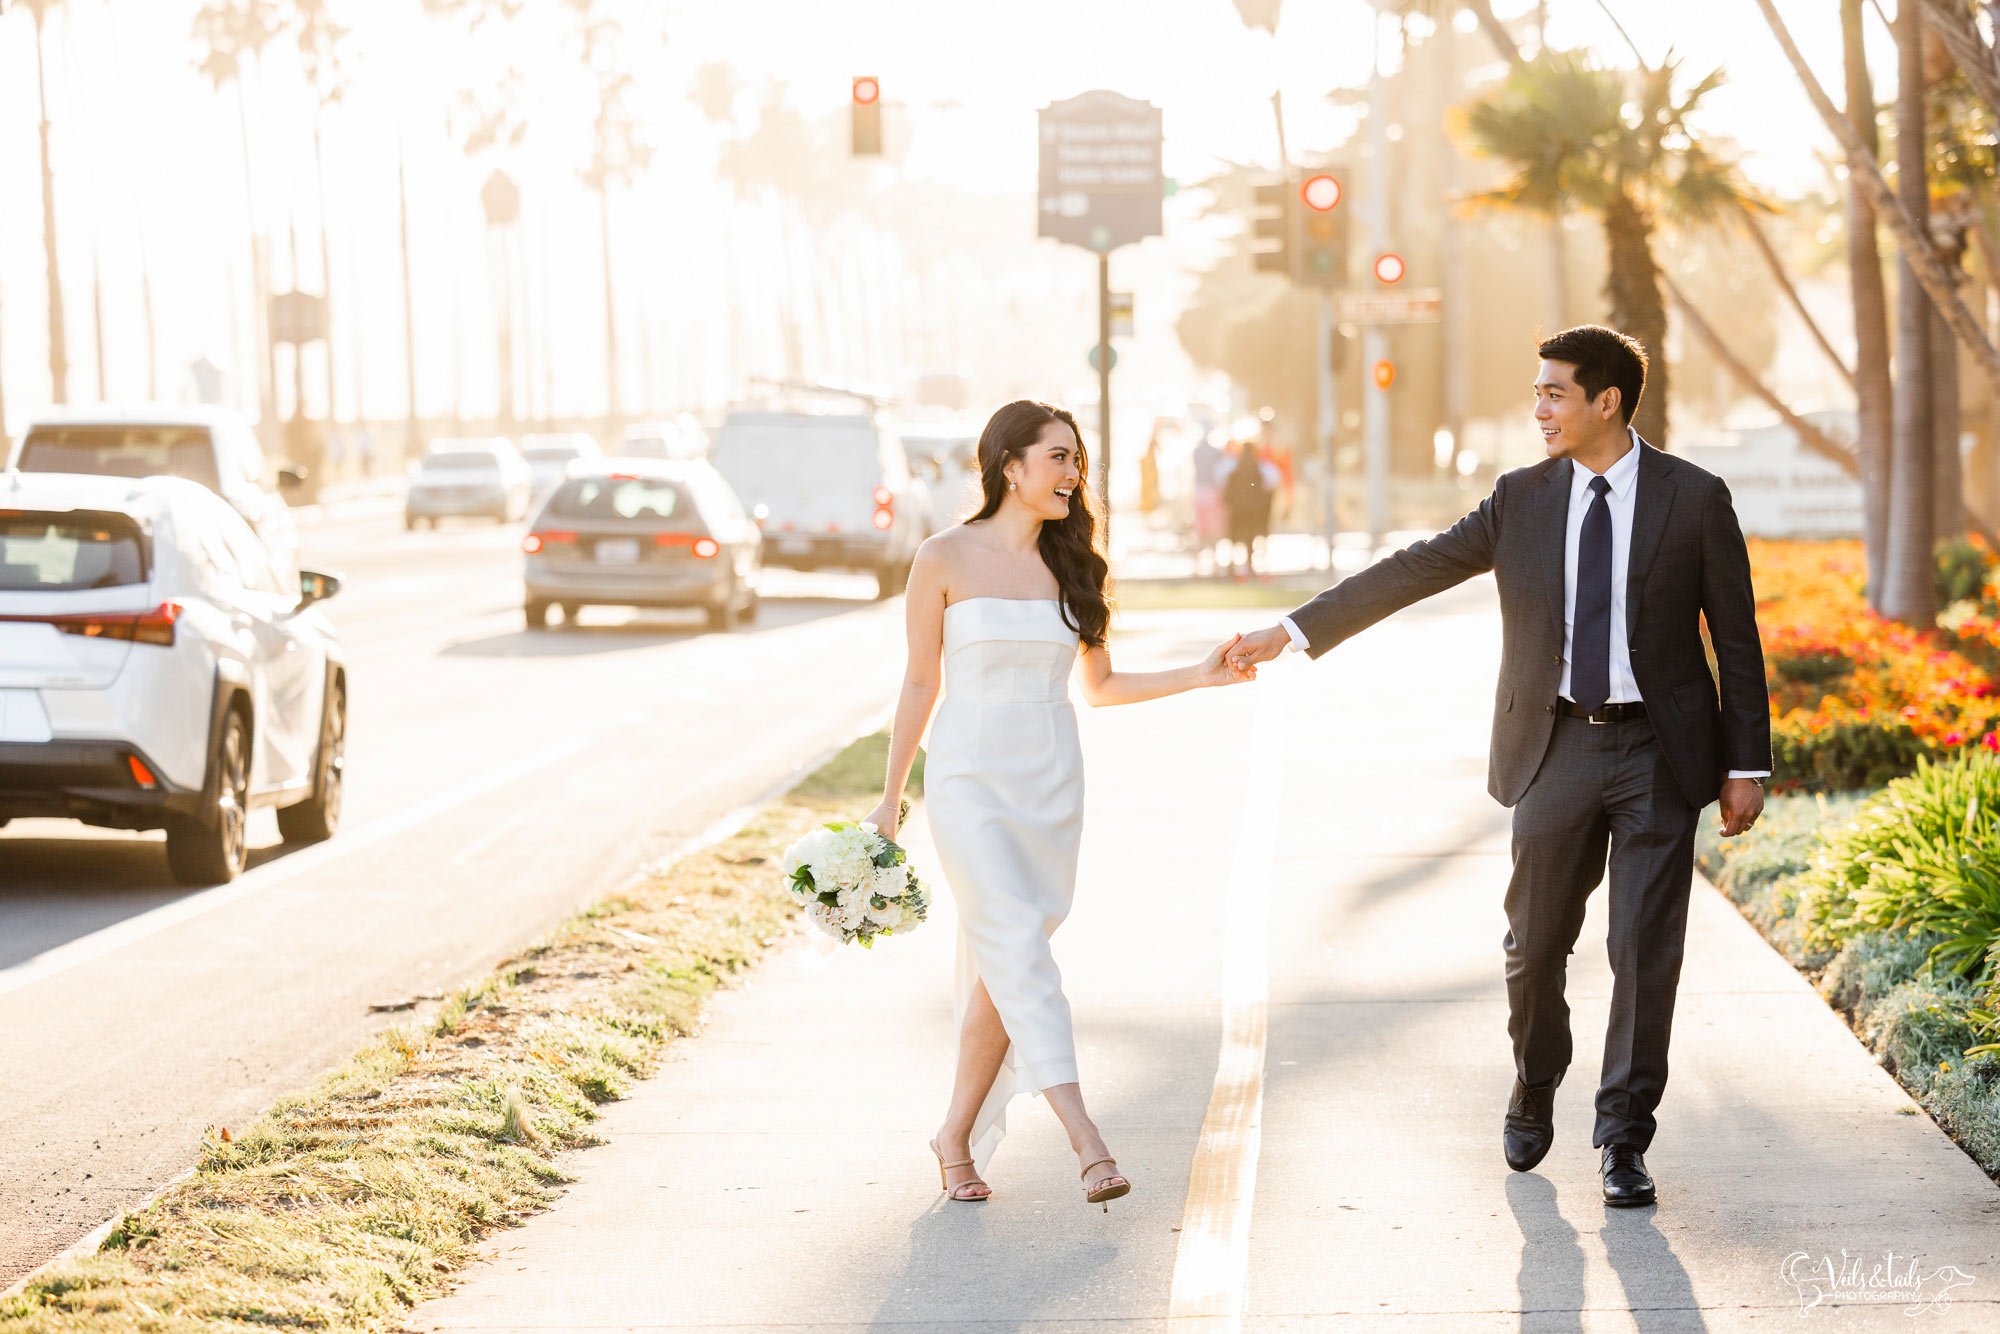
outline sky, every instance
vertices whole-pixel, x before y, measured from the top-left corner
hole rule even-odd
[[[1354,111],[1337,94],[1365,86],[1371,65],[1371,8],[1361,0],[1286,0],[1275,36],[1244,27],[1228,0],[633,0],[642,105],[660,149],[652,176],[617,216],[614,245],[629,276],[627,359],[642,327],[659,400],[710,408],[774,355],[775,326],[741,311],[785,299],[786,276],[760,270],[756,257],[777,245],[793,256],[794,278],[830,286],[816,301],[824,363],[879,374],[924,315],[868,309],[875,294],[906,281],[896,249],[865,229],[816,229],[766,202],[735,199],[715,177],[716,132],[687,99],[696,69],[725,61],[747,81],[746,112],[769,83],[809,114],[839,113],[857,74],[881,78],[891,136],[907,144],[904,172],[1004,194],[1033,188],[1036,108],[1090,88],[1110,88],[1163,107],[1168,176],[1194,182],[1228,162],[1276,164],[1270,93],[1281,90],[1293,156],[1325,149],[1352,132]],[[241,397],[248,317],[243,161],[236,103],[193,71],[195,0],[67,0],[50,24],[50,97],[72,363],[93,362],[92,251],[103,290],[108,396],[130,398],[144,390],[138,274],[145,257],[162,348],[161,396],[185,397],[196,356],[227,368]],[[326,190],[336,297],[360,316],[335,336],[351,369],[345,395],[386,416],[401,403],[401,286],[395,224],[399,150],[409,161],[415,285],[424,309],[459,312],[419,322],[426,412],[453,396],[491,401],[493,376],[484,323],[495,256],[482,250],[474,180],[442,130],[462,70],[414,0],[349,0],[374,41],[356,54],[354,93],[327,117]],[[1825,188],[1829,140],[1751,0],[1611,0],[1649,60],[1674,52],[1695,74],[1723,65],[1731,82],[1707,101],[1705,127],[1736,139],[1752,179],[1781,194]],[[583,410],[603,379],[588,355],[602,326],[595,204],[571,177],[590,107],[581,85],[552,83],[528,89],[538,119],[525,168],[569,184],[538,197],[518,244],[542,262],[535,291],[514,293],[541,334],[543,394],[562,410]],[[11,206],[0,210],[0,360],[12,423],[48,396],[32,27],[12,5],[0,21],[0,178]],[[1171,327],[1195,270],[1216,254],[1216,228],[1185,195],[1168,203],[1167,236],[1116,256],[1117,282],[1138,292],[1139,331],[1121,366],[1149,384],[1189,378]],[[288,216],[310,221],[317,209],[302,95],[276,64],[250,123],[257,224],[275,238],[278,286],[289,283]],[[1011,267],[1003,280],[1025,293],[1056,292],[1065,353],[1094,323],[1089,257],[1044,242],[1031,272]],[[1549,42],[1626,64],[1630,54],[1595,0],[1548,0]],[[1839,32],[1830,0],[1779,0],[1807,57],[1831,89],[1839,88]],[[532,0],[518,40],[530,49],[561,41],[558,0]],[[1879,20],[1868,20],[1880,94],[1893,94],[1893,48]],[[76,397],[93,397],[93,367],[72,377]],[[300,266],[313,286],[318,264],[307,234]],[[1503,18],[1535,8],[1522,0],[1495,0]]]

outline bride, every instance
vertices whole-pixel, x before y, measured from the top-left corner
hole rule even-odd
[[[1082,695],[1093,706],[1134,703],[1255,678],[1226,664],[1233,638],[1191,666],[1156,672],[1116,672],[1107,649],[1107,574],[1080,433],[1069,411],[1022,399],[999,408],[985,426],[977,448],[985,502],[972,518],[927,540],[916,555],[907,597],[908,666],[894,722],[882,804],[866,820],[894,839],[903,791],[939,692],[941,664],[950,684],[927,750],[926,801],[936,850],[961,918],[955,994],[959,1031],[957,1070],[949,1110],[931,1146],[948,1199],[976,1203],[992,1193],[979,1174],[1004,1132],[1005,1108],[1018,1086],[1041,1091],[1060,1119],[1079,1160],[1085,1199],[1096,1205],[1130,1192],[1081,1095],[1070,1012],[1048,939],[1072,906],[1084,803],[1083,767],[1067,682],[1080,657]]]

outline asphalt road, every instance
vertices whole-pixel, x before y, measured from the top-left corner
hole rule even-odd
[[[888,709],[901,668],[901,603],[873,603],[869,578],[770,572],[759,622],[731,633],[707,632],[698,613],[586,611],[577,629],[527,633],[520,612],[518,526],[461,525],[405,534],[395,513],[364,506],[307,529],[305,564],[342,573],[347,586],[327,607],[350,650],[349,788],[342,832],[317,848],[285,847],[269,811],[252,819],[252,869],[232,886],[192,893],[171,881],[161,835],[99,831],[63,821],[17,821],[0,832],[0,1288],[146,1196],[191,1164],[205,1127],[240,1124],[279,1094],[308,1082],[372,1031],[413,1013],[372,1014],[370,1005],[439,994],[469,979],[646,863],[674,851]]]

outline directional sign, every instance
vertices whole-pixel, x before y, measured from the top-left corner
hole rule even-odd
[[[1133,293],[1112,291],[1109,295],[1109,314],[1112,338],[1128,338],[1134,337],[1133,308]]]
[[[1162,168],[1162,113],[1152,104],[1101,89],[1051,104],[1039,112],[1039,189],[1037,234],[1102,253],[1161,233],[1164,180]]]
[[[1403,292],[1342,293],[1337,299],[1337,317],[1340,322],[1365,325],[1432,323],[1440,321],[1442,307],[1441,292],[1437,289],[1414,289]]]

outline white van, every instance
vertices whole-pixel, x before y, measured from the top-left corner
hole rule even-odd
[[[729,413],[714,441],[711,461],[758,520],[764,534],[763,564],[806,570],[845,569],[874,572],[880,598],[905,588],[916,549],[931,531],[930,496],[922,481],[914,476],[902,443],[870,416],[746,410]]]

